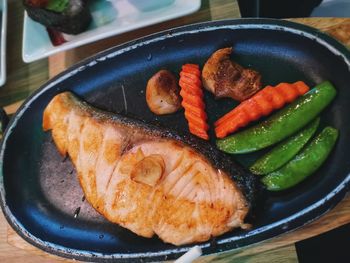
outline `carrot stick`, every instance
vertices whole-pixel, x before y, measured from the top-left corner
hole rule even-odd
[[[180,96],[183,98],[183,102],[185,102],[194,106],[198,108],[203,109],[205,108],[205,105],[201,97],[188,93],[182,89],[180,92]]]
[[[182,66],[182,70],[180,73],[180,77],[179,84],[181,88],[180,95],[183,99],[181,103],[185,110],[185,117],[188,123],[189,129],[191,133],[208,141],[209,137],[207,132],[209,128],[208,124],[206,123],[207,117],[205,110],[205,104],[203,98],[202,83],[201,83],[199,66],[194,64],[186,64]]]
[[[227,133],[227,131],[232,130],[236,130],[248,124],[249,122],[249,118],[247,114],[245,112],[241,111],[236,115],[232,117],[229,121],[225,122],[221,125],[215,128],[215,132],[217,137],[219,138],[223,138],[226,137]]]
[[[187,83],[188,84],[193,85],[197,87],[201,87],[201,81],[199,77],[198,76],[191,73],[186,73],[188,72],[184,73],[182,72],[181,71],[180,76],[182,79],[182,81]]]
[[[297,87],[297,89],[300,95],[302,95],[309,91],[309,87],[302,81],[298,81],[293,84]]]
[[[194,64],[186,64],[182,66],[182,72],[187,72],[197,76],[200,77],[200,70],[198,65]]]
[[[206,120],[207,117],[205,113],[201,108],[197,107],[194,106],[183,101],[182,102],[181,104],[184,108],[186,112],[186,110],[191,114]]]
[[[200,118],[205,121],[207,120],[207,116],[206,113],[199,108],[193,107],[192,105],[188,104],[187,104],[183,102],[182,105],[185,109],[186,107],[186,111],[193,116],[197,116],[196,117]]]
[[[295,100],[299,95],[298,91],[294,85],[286,83],[282,83],[278,85],[277,84],[276,88],[280,94],[284,97],[285,101],[289,103]]]
[[[209,138],[209,137],[206,131],[204,131],[204,130],[197,127],[191,123],[189,123],[189,129],[191,133],[203,139],[208,140]]]
[[[182,69],[186,69],[191,68],[198,69],[199,71],[199,65],[197,64],[186,63],[188,64],[184,64],[182,67]]]
[[[180,78],[179,84],[181,88],[182,89],[188,93],[191,94],[198,96],[201,98],[203,97],[203,91],[199,88],[197,86],[193,86],[191,82],[190,84],[183,81],[184,80]]]
[[[275,87],[267,86],[249,99],[240,103],[238,106],[223,116],[215,122],[215,130],[217,138],[223,138],[240,128],[245,126],[251,122],[256,120],[263,116],[267,116],[274,110],[281,108],[287,103],[294,101],[298,97],[306,93],[310,89],[303,81],[299,81],[292,84],[286,83],[280,83]]]
[[[283,107],[285,103],[285,99],[284,99],[283,95],[277,92],[275,92],[275,88],[271,86],[268,86],[264,89],[266,93],[271,95],[272,99],[271,102],[273,106],[274,109],[278,109]]]
[[[202,129],[203,130],[208,130],[209,128],[209,127],[205,120],[204,121],[201,117],[191,114],[191,112],[185,111],[185,117],[189,122],[194,124],[197,127]]]

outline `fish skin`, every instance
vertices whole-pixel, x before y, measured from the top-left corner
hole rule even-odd
[[[61,155],[69,155],[78,172],[79,181],[85,193],[87,201],[99,212],[109,220],[129,229],[139,235],[146,237],[152,237],[155,233],[166,242],[177,245],[205,241],[211,237],[220,235],[236,227],[245,227],[243,220],[256,202],[261,189],[261,185],[257,177],[210,144],[188,134],[179,134],[167,129],[124,116],[101,111],[78,99],[73,93],[65,92],[54,97],[45,110],[43,117],[43,130],[51,130],[55,143]],[[166,147],[171,150],[171,154],[178,153],[177,157],[182,163],[181,154],[187,154],[186,160],[197,160],[200,165],[204,164],[195,171],[209,169],[209,174],[215,177],[191,174],[192,165],[183,175],[194,178],[187,178],[187,183],[197,180],[202,190],[193,194],[190,190],[191,185],[187,184],[181,173],[172,179],[176,183],[172,186],[167,185],[171,180],[169,170],[163,173],[168,175],[153,188],[136,182],[123,175],[122,165],[133,163],[137,164],[137,151],[146,152],[159,151],[163,156],[167,156]],[[232,209],[238,209],[238,219],[233,220],[232,226],[228,224],[228,217],[233,215]],[[230,198],[239,200],[237,207],[229,208],[225,202]],[[232,196],[226,197],[213,182],[229,189],[225,193]],[[216,209],[225,211],[230,215],[221,217],[214,213]],[[143,211],[151,211],[152,216],[146,216],[142,222],[136,218],[143,216]],[[100,133],[109,129],[108,144]],[[175,207],[181,207],[178,211],[187,215],[177,215],[171,210]],[[219,217],[221,221],[215,225],[205,224],[209,220],[215,221]],[[176,167],[176,163],[166,160],[167,167]],[[115,146],[117,154],[111,154],[110,143]],[[80,134],[82,138],[76,139],[71,133]],[[219,201],[208,206],[212,198]],[[103,153],[107,153],[108,158],[101,160]],[[135,205],[127,197],[137,201]],[[157,209],[164,212],[157,215]],[[66,120],[74,119],[74,124]],[[148,201],[141,202],[146,196]],[[186,187],[181,187],[180,180]],[[101,168],[96,172],[96,166]],[[101,184],[103,189],[97,189]],[[116,194],[122,194],[117,199]],[[104,176],[97,177],[103,172]],[[217,190],[212,194],[211,189]],[[188,200],[195,200],[194,204]],[[187,216],[188,220],[183,219]]]

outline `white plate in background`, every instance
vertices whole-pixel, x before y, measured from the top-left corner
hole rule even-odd
[[[28,63],[40,59],[44,58],[59,52],[73,48],[112,36],[143,27],[190,14],[198,10],[201,5],[201,0],[109,0],[95,0],[90,4],[90,8],[92,15],[92,22],[87,30],[77,35],[71,35],[63,34],[67,42],[58,46],[53,46],[51,42],[45,27],[29,18],[26,12],[24,19],[23,41],[22,54],[23,61]]]
[[[1,2],[0,0],[1,23],[0,42],[0,86],[1,86],[5,83],[6,79],[6,42],[7,22],[7,0],[2,0]]]

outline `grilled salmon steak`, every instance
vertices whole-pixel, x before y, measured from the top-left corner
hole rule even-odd
[[[70,92],[65,92],[55,96],[46,108],[43,117],[43,130],[52,130],[52,137],[61,155],[69,155],[75,167],[87,201],[100,213],[112,222],[120,225],[141,236],[151,238],[155,233],[165,242],[177,245],[204,241],[238,227],[245,228],[249,225],[243,222],[250,209],[258,182],[252,175],[207,143],[202,143],[199,139],[174,134],[157,126],[153,126],[130,118],[101,111],[80,100]]]

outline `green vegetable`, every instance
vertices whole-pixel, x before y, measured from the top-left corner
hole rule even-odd
[[[224,152],[235,154],[252,152],[274,144],[284,139],[299,130],[312,120],[332,101],[336,94],[336,91],[334,87],[330,82],[326,81],[318,85],[300,98],[274,114],[267,119],[252,127],[220,140],[217,140],[217,147]]]
[[[291,187],[297,184],[302,181],[318,169],[325,160],[331,151],[337,139],[338,135],[338,131],[331,127],[326,127],[316,138],[312,140],[310,144],[299,154],[294,157],[290,162],[277,171],[273,172],[262,178],[262,182],[266,185],[267,189],[271,191],[278,191],[286,189]]]
[[[252,173],[261,175],[270,173],[276,170],[285,164],[294,157],[311,138],[315,132],[319,124],[319,118],[318,118],[306,126],[303,130],[299,132],[295,135],[287,139],[276,146],[270,151],[257,160],[251,167],[250,169]]]
[[[49,0],[47,5],[46,8],[46,9],[57,12],[61,13],[62,12],[66,9],[69,3],[69,0]]]

